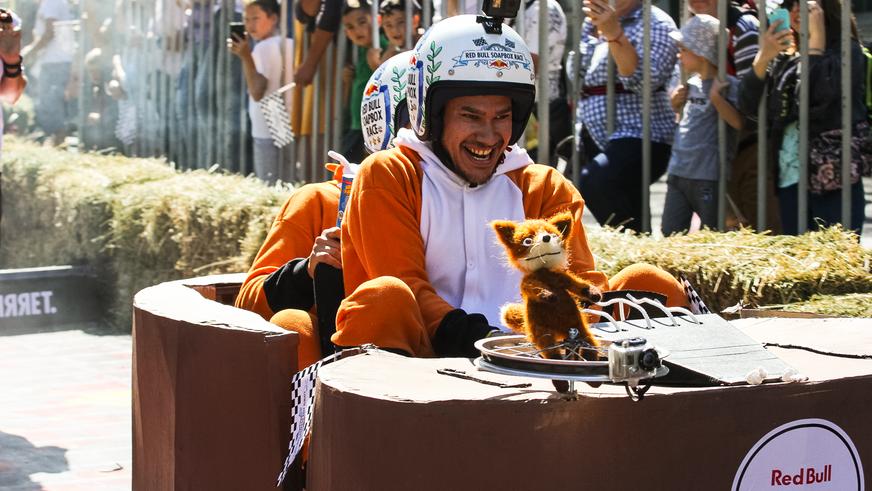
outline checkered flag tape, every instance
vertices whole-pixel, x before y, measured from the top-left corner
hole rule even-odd
[[[713,313],[705,304],[699,295],[685,276],[682,273],[679,277],[685,291],[687,299],[690,305],[691,312],[695,314],[708,314]]]
[[[289,444],[289,453],[285,460],[282,470],[278,477],[277,486],[281,486],[290,467],[303,447],[307,435],[311,427],[315,394],[315,388],[319,370],[321,366],[338,358],[339,354],[335,354],[321,360],[297,373],[292,377],[291,392],[292,409],[291,414],[291,438]]]
[[[118,118],[115,130],[115,135],[122,144],[127,145],[132,145],[135,141],[137,130],[137,112],[135,104],[131,99],[122,99],[118,101]]]
[[[294,84],[289,84],[264,97],[258,102],[274,144],[277,148],[283,148],[294,140],[289,115],[284,99],[284,93],[291,88]]]

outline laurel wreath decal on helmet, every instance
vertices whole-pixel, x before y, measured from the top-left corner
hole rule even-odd
[[[392,74],[391,81],[394,85],[393,90],[394,94],[393,97],[393,101],[395,105],[400,103],[405,97],[406,86],[408,78],[406,76],[407,68],[394,67],[392,70]]]
[[[442,78],[434,75],[442,65],[442,61],[436,62],[437,58],[442,51],[442,47],[437,47],[435,42],[431,42],[429,49],[430,52],[427,56],[428,63],[427,70],[428,74],[426,78],[426,81],[428,85],[438,81]]]

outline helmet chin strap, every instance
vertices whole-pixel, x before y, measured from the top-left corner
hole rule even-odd
[[[432,146],[434,154],[437,156],[444,166],[459,176],[463,177],[457,170],[452,158],[448,152],[442,144],[441,139],[441,134],[437,138],[432,141]]]

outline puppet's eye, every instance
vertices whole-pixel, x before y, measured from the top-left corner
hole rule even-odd
[[[529,237],[528,237],[522,240],[522,246],[529,247],[533,245],[533,239]]]

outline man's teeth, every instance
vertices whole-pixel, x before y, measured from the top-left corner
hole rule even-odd
[[[489,158],[492,152],[492,149],[487,149],[483,150],[475,149],[469,147],[465,147],[468,152],[472,154],[474,158],[481,159],[483,160]]]

